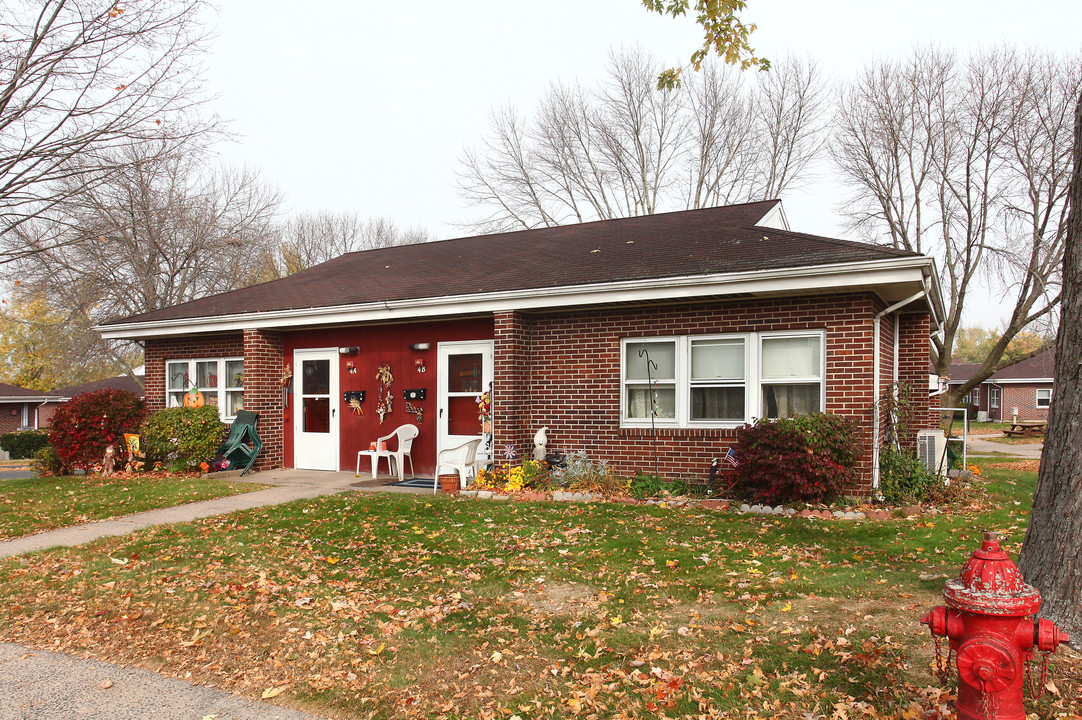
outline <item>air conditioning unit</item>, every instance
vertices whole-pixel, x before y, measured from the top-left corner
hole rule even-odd
[[[977,411],[977,422],[984,423],[989,422],[989,415],[987,411]]]
[[[944,472],[948,469],[943,459],[946,453],[947,445],[945,434],[940,430],[923,430],[918,432],[917,439],[917,451],[918,457],[924,466],[932,473],[939,473],[941,468]]]

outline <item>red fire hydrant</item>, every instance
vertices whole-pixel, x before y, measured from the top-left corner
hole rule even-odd
[[[1026,676],[1030,675],[1031,695],[1034,691],[1030,667],[1034,646],[1045,653],[1041,679],[1041,691],[1046,679],[1048,657],[1059,643],[1069,641],[1069,635],[1047,620],[1034,618],[1041,602],[1039,590],[1025,583],[1016,565],[1000,547],[996,533],[988,532],[980,550],[974,551],[963,567],[960,576],[947,582],[943,592],[947,607],[937,606],[922,618],[936,639],[937,666],[945,675],[953,653],[958,668],[959,686],[956,707],[959,720],[1024,720],[1023,697]],[[945,664],[941,659],[938,637],[949,638],[949,649]]]

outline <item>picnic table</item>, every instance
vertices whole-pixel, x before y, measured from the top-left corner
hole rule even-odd
[[[1008,437],[1031,437],[1035,435],[1045,435],[1046,421],[1021,421],[1012,423],[1010,428],[1004,430],[1004,435]]]

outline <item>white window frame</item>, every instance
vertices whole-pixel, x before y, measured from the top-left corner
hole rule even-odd
[[[620,426],[627,428],[651,428],[651,418],[628,418],[628,386],[642,386],[642,380],[628,381],[627,354],[629,345],[664,342],[675,343],[675,379],[665,379],[661,384],[675,387],[676,401],[675,416],[671,418],[654,418],[653,424],[657,427],[682,428],[733,428],[753,421],[762,416],[762,389],[765,384],[818,384],[820,391],[819,403],[820,411],[826,411],[826,330],[812,330],[755,332],[721,334],[622,338],[620,348]],[[691,349],[694,341],[739,340],[743,342],[745,354],[744,381],[745,403],[745,417],[738,420],[691,420],[691,388],[702,385],[711,386],[727,384],[710,382],[692,383],[691,378]],[[788,337],[818,337],[820,351],[818,376],[786,378],[784,382],[777,379],[764,381],[761,361],[763,340]]]
[[[1000,404],[1000,389],[995,387],[991,387],[989,394],[989,409],[998,409]]]
[[[231,362],[241,362],[243,367],[243,357],[239,356],[224,357],[174,358],[165,360],[165,395],[166,407],[177,407],[180,402],[174,402],[173,395],[180,391],[173,387],[170,366],[186,364],[187,368],[188,387],[185,391],[190,390],[191,384],[190,379],[197,377],[197,368],[199,363],[216,363],[217,377],[220,379],[216,388],[196,388],[204,394],[205,401],[209,404],[214,404],[218,409],[220,419],[224,422],[230,422],[235,419],[235,415],[226,415],[229,392],[240,392],[242,396],[241,406],[243,407],[243,380],[239,386],[233,383],[226,373],[227,364]],[[210,392],[215,394],[213,400],[209,396]]]
[[[1035,391],[1035,407],[1039,409],[1045,409],[1050,408],[1051,402],[1052,400],[1053,388],[1037,388]],[[1042,405],[1042,393],[1047,393],[1047,398]]]

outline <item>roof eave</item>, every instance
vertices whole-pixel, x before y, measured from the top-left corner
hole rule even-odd
[[[902,283],[917,283],[933,289],[928,301],[934,315],[938,291],[933,261],[923,255],[852,263],[719,274],[656,278],[582,285],[375,302],[354,305],[309,308],[215,316],[101,325],[95,328],[105,339],[126,340],[251,329],[295,328],[318,325],[411,319],[415,318],[551,308],[555,306],[586,306],[610,303],[689,299],[706,295],[723,297],[729,295],[807,292],[881,286]]]

